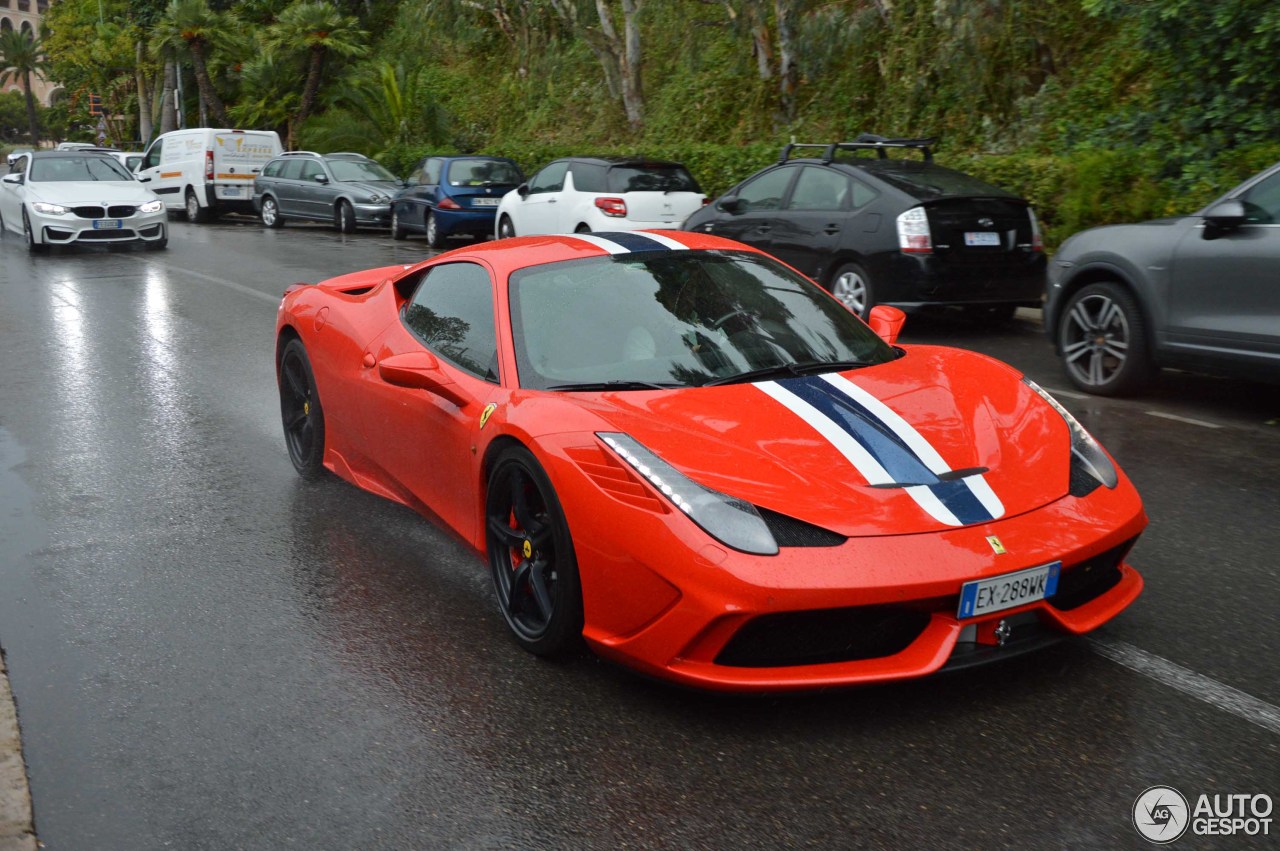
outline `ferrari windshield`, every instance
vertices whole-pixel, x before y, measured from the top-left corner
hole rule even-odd
[[[690,251],[636,253],[563,261],[523,269],[512,275],[510,285],[512,327],[521,386],[542,389],[638,389],[646,386],[681,387],[754,380],[774,370],[828,371],[891,361],[897,354],[856,317],[819,288],[770,258],[751,253]]]

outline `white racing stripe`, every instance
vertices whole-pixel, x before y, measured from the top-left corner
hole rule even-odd
[[[631,250],[617,243],[607,239],[594,236],[587,233],[572,234],[573,238],[581,240],[597,247],[611,254],[626,254],[631,253]]]
[[[1280,736],[1280,708],[1252,696],[1242,691],[1124,642],[1089,636],[1088,640],[1094,652],[1143,676],[1175,689]]]

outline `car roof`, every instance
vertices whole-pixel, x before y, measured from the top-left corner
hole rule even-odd
[[[34,159],[71,158],[79,158],[89,156],[109,157],[112,152],[104,149],[69,149],[67,150],[51,150],[30,152],[29,155]]]
[[[634,156],[629,157],[621,156],[573,156],[562,158],[561,161],[576,162],[613,166],[657,167],[670,168],[684,168],[683,164],[678,162]]]

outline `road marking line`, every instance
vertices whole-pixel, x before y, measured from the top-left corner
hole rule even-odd
[[[1069,398],[1084,400],[1091,397],[1087,394],[1080,393],[1076,392],[1058,389],[1048,388],[1046,386],[1045,390],[1054,396],[1063,396]]]
[[[1205,421],[1157,411],[1146,411],[1145,413],[1152,416],[1207,428],[1218,429],[1224,427],[1220,425]]]
[[[192,270],[161,263],[156,263],[169,271],[198,278],[230,289],[268,301],[278,305],[283,295],[271,295],[231,280],[221,278]],[[280,293],[283,294],[283,286]]]
[[[1190,696],[1280,736],[1280,708],[1230,686],[1200,674],[1161,657],[1147,652],[1125,642],[1088,638],[1091,648],[1100,655],[1143,676],[1180,691]]]

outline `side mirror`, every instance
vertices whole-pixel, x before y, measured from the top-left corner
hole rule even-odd
[[[722,210],[729,213],[736,213],[740,211],[742,205],[742,201],[738,196],[732,195],[726,195],[717,202],[717,207]]]
[[[315,183],[324,184],[328,184],[329,180],[328,176],[324,174],[318,174],[314,176]]]
[[[529,193],[529,187],[527,183],[522,183],[517,187],[516,191],[522,198],[526,197]]]
[[[1227,200],[1219,203],[1208,209],[1203,216],[1206,226],[1204,234],[1205,239],[1212,239],[1224,232],[1232,230],[1244,224],[1246,220],[1246,213],[1243,203],[1238,200]]]
[[[378,367],[379,375],[383,381],[396,386],[424,390],[447,400],[460,407],[471,401],[470,397],[442,371],[436,358],[428,352],[410,352],[388,357],[379,362]]]
[[[20,173],[5,174],[2,179],[4,183],[20,185],[24,182],[23,175]]]
[[[901,309],[888,305],[877,305],[871,309],[867,322],[871,329],[889,345],[894,345],[905,322],[906,314]]]

